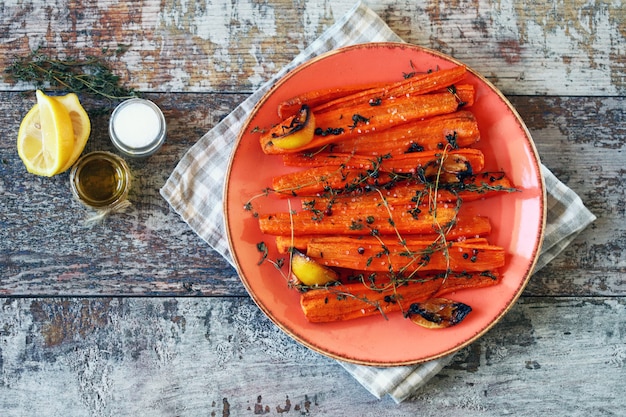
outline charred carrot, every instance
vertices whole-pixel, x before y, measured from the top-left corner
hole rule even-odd
[[[304,314],[308,321],[316,323],[330,322],[354,319],[379,314],[385,314],[407,310],[412,303],[425,301],[435,296],[439,296],[463,289],[474,288],[483,288],[495,285],[500,281],[499,275],[491,271],[467,274],[449,274],[445,278],[438,274],[421,280],[395,286],[391,285],[385,290],[373,290],[363,283],[345,284],[326,288],[312,289],[302,293],[300,302]]]
[[[261,232],[271,235],[292,235],[297,236],[310,234],[335,235],[341,234],[350,235],[389,234],[395,233],[406,234],[432,234],[439,233],[440,229],[448,226],[455,220],[456,212],[455,208],[438,208],[435,213],[424,211],[418,215],[405,211],[397,211],[391,220],[387,211],[379,210],[375,213],[363,213],[356,209],[352,211],[344,211],[323,216],[318,213],[305,211],[294,213],[283,212],[259,215],[259,224]]]
[[[319,106],[323,104],[349,95],[368,90],[381,88],[390,84],[389,82],[373,82],[366,84],[344,86],[327,88],[316,90],[308,91],[283,101],[278,106],[278,116],[284,119],[294,114],[300,109],[302,105],[307,105],[312,108]]]
[[[442,185],[449,182],[458,182],[460,178],[468,177],[484,169],[484,156],[480,150],[465,148],[448,152],[433,151],[421,153],[397,155],[386,158],[344,154],[334,154],[324,153],[309,157],[304,154],[298,154],[283,161],[289,166],[311,166],[310,168],[277,176],[272,179],[272,189],[281,196],[314,196],[324,192],[347,193],[357,190],[361,191],[368,186],[382,186],[394,181],[404,180],[412,178],[424,182],[437,180]],[[398,174],[406,175],[406,178],[399,178]]]
[[[413,181],[405,181],[397,184],[392,188],[383,187],[370,191],[356,194],[338,195],[331,197],[320,196],[302,200],[302,208],[310,210],[340,210],[344,207],[349,206],[361,205],[371,207],[379,207],[386,203],[395,206],[411,206],[436,202],[441,203],[448,203],[455,202],[459,199],[466,202],[487,198],[506,192],[514,192],[515,188],[508,177],[502,172],[485,172],[463,177],[458,183],[452,183],[440,184],[436,192],[423,182]]]
[[[307,144],[295,149],[283,149],[273,145],[274,136],[269,132],[265,133],[259,138],[263,152],[267,154],[282,154],[317,148],[349,138],[383,130],[412,121],[455,112],[459,107],[459,96],[447,91],[443,92],[390,99],[378,106],[371,106],[367,104],[341,108],[321,113],[313,112],[315,116],[315,137]],[[464,101],[470,98],[463,98]]]
[[[344,166],[338,165],[327,165],[281,175],[273,178],[272,185],[272,189],[281,196],[313,196],[322,192],[332,190],[340,192],[348,192],[363,188],[369,185],[374,185],[378,186],[386,184],[393,180],[393,177],[388,174],[382,173],[378,175],[374,175],[366,169],[349,169]]]
[[[372,106],[378,106],[385,100],[401,96],[426,94],[455,84],[461,81],[466,73],[466,69],[463,65],[449,69],[441,70],[428,73],[416,75],[397,82],[359,92],[326,102],[318,106],[313,106],[314,112],[322,112],[357,104],[366,104]]]
[[[488,235],[491,231],[491,225],[489,219],[485,217],[479,216],[459,215],[453,227],[448,230],[445,235],[448,241],[452,241],[457,239],[476,238]],[[276,246],[279,253],[288,253],[290,249],[297,249],[305,253],[310,240],[318,238],[330,238],[336,236],[326,235],[310,235],[293,236],[289,235],[275,236]],[[421,234],[423,235],[408,234],[400,237],[406,242],[428,241],[433,242],[441,236],[434,234]],[[400,241],[397,235],[381,235],[380,238],[383,242],[396,242]],[[379,243],[380,241],[373,237],[367,236],[359,237],[359,242]]]
[[[479,149],[463,148],[447,152],[439,151],[428,151],[417,153],[410,153],[398,155],[389,155],[382,157],[376,157],[347,153],[323,153],[309,154],[303,153],[283,155],[283,162],[286,166],[315,167],[339,165],[351,169],[364,169],[371,170],[375,169],[384,172],[407,173],[415,173],[419,168],[442,165],[443,171],[448,173],[473,172],[480,172],[484,166],[484,155]]]
[[[467,147],[479,141],[480,135],[477,122],[473,114],[468,111],[461,110],[456,112],[411,122],[378,132],[374,132],[345,139],[334,143],[332,148],[333,152],[352,152],[363,155],[392,155],[425,151],[440,150],[447,146],[458,148]]]
[[[310,241],[307,246],[307,255],[322,264],[327,266],[369,271],[436,271],[447,270],[459,272],[472,272],[481,271],[492,268],[498,268],[504,265],[504,251],[501,247],[487,244],[483,241],[468,240],[450,243],[444,242],[428,242],[380,243],[363,242],[351,237],[338,237],[336,238],[317,238]]]
[[[378,106],[372,106],[365,104],[349,106],[323,112],[313,110],[317,117],[316,128],[319,132],[332,131],[339,128],[343,128],[343,135],[335,135],[346,137],[356,136],[364,133],[387,129],[399,124],[456,111],[459,107],[459,103],[455,95],[449,92],[436,93],[407,97],[403,96],[387,100]]]

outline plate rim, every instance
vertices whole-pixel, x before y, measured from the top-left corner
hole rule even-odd
[[[267,318],[291,338],[310,349],[333,359],[360,365],[384,367],[414,365],[441,358],[458,351],[479,339],[496,325],[511,309],[518,301],[531,278],[541,252],[547,221],[547,193],[544,176],[541,167],[541,160],[534,141],[526,125],[516,109],[498,88],[481,74],[463,62],[449,55],[433,49],[413,44],[401,42],[368,42],[345,46],[322,53],[296,66],[274,82],[251,109],[238,133],[229,158],[224,184],[222,206],[224,213],[224,223],[229,248],[238,277],[252,300]],[[377,361],[360,359],[328,351],[296,334],[275,317],[254,292],[246,280],[235,249],[228,219],[228,199],[232,169],[237,149],[257,111],[267,102],[271,95],[297,73],[329,57],[348,51],[372,48],[402,48],[429,54],[457,65],[465,66],[467,71],[488,87],[503,102],[514,117],[517,124],[524,133],[536,166],[541,194],[539,202],[541,219],[539,223],[539,232],[535,239],[532,257],[524,276],[507,305],[484,327],[465,340],[439,353],[423,358],[400,361]]]

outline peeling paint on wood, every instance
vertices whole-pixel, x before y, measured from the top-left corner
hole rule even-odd
[[[37,2],[5,2],[0,27],[4,39],[0,46],[0,67],[5,67],[13,55],[39,48],[63,55],[100,55],[103,50],[115,52],[122,44],[127,52],[111,58],[112,62],[127,83],[142,91],[251,91],[273,75],[353,5],[354,0],[301,2],[285,1],[219,1],[208,3],[185,1],[127,3],[86,0],[37,8]],[[492,79],[507,94],[620,95],[626,91],[626,11],[618,0],[590,4],[585,1],[533,4],[517,2],[466,1],[446,2],[432,1],[421,4],[385,0],[368,4],[406,41],[451,54]],[[4,84],[3,88],[25,88],[25,85],[12,86]]]
[[[622,300],[601,297],[588,299],[527,298],[518,304],[490,333],[458,354],[455,361],[410,400],[397,407],[388,400],[376,401],[334,361],[317,354],[291,340],[265,318],[249,299],[119,298],[91,299],[6,299],[0,309],[0,406],[7,415],[134,415],[221,416],[292,415],[332,416],[349,414],[363,417],[425,415],[499,416],[506,410],[515,416],[533,416],[552,408],[555,415],[574,416],[592,415],[600,408],[617,416],[626,405],[624,396],[626,364],[626,306]]]

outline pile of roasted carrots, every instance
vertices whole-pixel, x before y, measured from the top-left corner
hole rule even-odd
[[[412,76],[393,83],[379,83],[311,91],[282,102],[278,108],[280,123],[260,133],[260,146],[265,154],[273,155],[285,165],[301,168],[295,172],[274,177],[270,188],[274,198],[299,198],[301,207],[290,212],[257,213],[261,232],[274,236],[278,252],[292,257],[298,253],[298,263],[291,263],[287,274],[290,284],[300,291],[302,310],[310,322],[327,322],[401,311],[408,317],[415,315],[437,328],[460,322],[472,308],[464,306],[449,323],[438,326],[436,322],[458,303],[448,302],[441,295],[467,288],[478,288],[498,284],[500,277],[497,270],[505,264],[505,250],[488,242],[491,225],[489,218],[465,214],[463,203],[515,190],[503,172],[484,172],[484,157],[481,151],[470,147],[481,139],[477,122],[471,111],[475,92],[472,85],[464,82],[467,70],[463,65]],[[300,272],[308,278],[297,279]]]

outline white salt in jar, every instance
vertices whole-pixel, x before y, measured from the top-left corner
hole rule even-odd
[[[145,157],[154,154],[161,146],[164,143],[166,135],[166,122],[163,114],[159,107],[152,102],[148,100],[137,98],[133,98],[120,103],[113,112],[109,124],[109,134],[113,143],[118,150],[128,156],[133,157]]]

